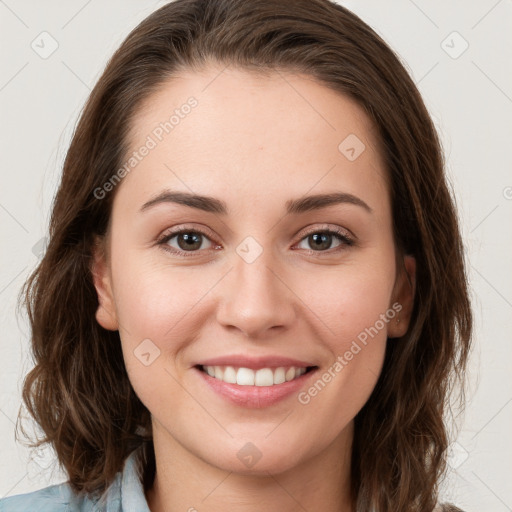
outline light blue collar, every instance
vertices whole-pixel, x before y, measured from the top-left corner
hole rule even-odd
[[[139,471],[139,459],[142,453],[142,445],[129,455],[125,461],[122,472],[117,473],[116,478],[100,498],[96,506],[104,507],[105,512],[151,512],[149,508],[145,497],[141,474]]]

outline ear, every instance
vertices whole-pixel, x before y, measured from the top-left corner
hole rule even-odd
[[[403,264],[397,277],[393,291],[390,307],[397,312],[394,318],[390,321],[388,329],[388,338],[397,338],[405,335],[409,327],[411,317],[414,305],[414,301],[416,284],[416,261],[414,257],[406,254],[403,258]]]
[[[105,238],[96,238],[93,248],[93,254],[91,266],[91,271],[95,288],[98,296],[98,307],[96,313],[96,320],[105,329],[114,331],[119,329],[112,287],[112,281],[106,255],[105,244],[107,243]]]

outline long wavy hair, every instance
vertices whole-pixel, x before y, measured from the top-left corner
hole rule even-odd
[[[143,444],[144,488],[150,487],[155,471],[150,413],[134,393],[124,366],[119,333],[103,329],[95,320],[98,299],[91,273],[92,251],[96,237],[105,235],[117,187],[100,200],[94,191],[107,182],[126,159],[128,133],[141,102],[181,69],[196,70],[210,61],[258,72],[289,71],[305,74],[354,100],[372,119],[380,140],[391,191],[394,238],[398,255],[411,254],[417,261],[416,296],[408,333],[388,344],[383,369],[373,393],[355,419],[351,473],[354,508],[359,512],[367,512],[373,507],[380,512],[424,512],[434,510],[445,469],[450,433],[447,419],[455,396],[458,407],[464,406],[464,375],[471,342],[472,320],[463,248],[455,206],[445,171],[444,156],[438,135],[416,86],[396,54],[369,26],[347,9],[329,0],[178,0],[161,7],[139,24],[128,36],[110,60],[81,113],[64,164],[62,177],[52,208],[47,251],[22,288],[18,302],[28,310],[35,367],[24,377],[22,402],[45,434],[28,445],[34,447],[50,442],[74,492],[94,495],[105,491],[131,451]]]

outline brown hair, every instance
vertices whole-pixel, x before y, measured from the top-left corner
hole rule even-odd
[[[145,443],[146,489],[154,475],[150,414],[132,389],[124,366],[119,333],[105,330],[94,320],[98,302],[90,270],[94,237],[106,233],[115,190],[100,201],[94,194],[122,164],[127,148],[127,134],[138,105],[179,69],[198,69],[210,61],[256,71],[288,70],[309,75],[330,88],[352,98],[370,116],[377,129],[390,182],[394,232],[398,255],[411,254],[417,261],[416,294],[411,323],[406,335],[388,344],[383,370],[371,397],[355,419],[352,466],[352,489],[357,511],[431,511],[436,503],[439,481],[444,472],[449,433],[443,421],[455,389],[461,406],[465,402],[463,380],[471,339],[472,320],[462,246],[454,203],[447,184],[441,144],[419,92],[398,57],[370,27],[347,9],[328,0],[177,0],[157,10],[134,29],[115,53],[92,92],[81,115],[64,163],[62,179],[53,206],[47,252],[21,291],[31,324],[35,366],[25,378],[22,400],[46,436],[31,446],[51,442],[75,492],[91,494],[104,491],[131,451]]]

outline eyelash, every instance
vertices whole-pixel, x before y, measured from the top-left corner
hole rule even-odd
[[[334,235],[341,243],[338,247],[324,251],[307,250],[308,254],[330,254],[339,252],[351,246],[355,245],[355,240],[348,236],[345,231],[335,228],[328,229],[320,229],[312,230],[304,235],[299,241],[298,244],[313,234],[327,234]],[[199,234],[207,238],[210,242],[214,243],[206,232],[200,229],[194,228],[186,228],[163,235],[156,243],[164,250],[180,257],[192,257],[197,255],[201,251],[186,251],[178,250],[167,245],[168,242],[175,237],[183,233],[190,233]]]

